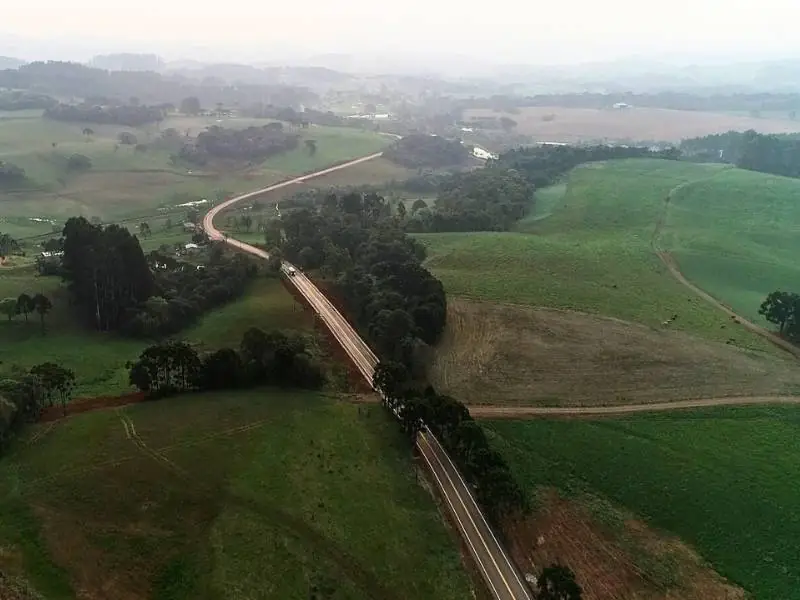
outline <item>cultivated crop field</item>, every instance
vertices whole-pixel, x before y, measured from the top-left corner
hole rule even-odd
[[[577,498],[585,494],[596,494],[630,510],[654,527],[674,533],[690,544],[722,575],[760,600],[789,600],[800,597],[800,563],[797,559],[797,540],[800,536],[800,519],[796,499],[800,490],[800,411],[795,407],[753,408],[741,407],[589,421],[585,420],[494,422],[484,424],[493,434],[493,439],[532,494],[538,486],[554,486]]]
[[[635,107],[625,110],[552,107],[526,107],[519,109],[519,114],[497,112],[490,109],[470,109],[465,111],[464,118],[468,120],[484,117],[499,118],[506,116],[518,122],[515,132],[531,136],[538,141],[546,141],[572,143],[586,141],[619,140],[648,141],[668,141],[677,142],[683,139],[730,131],[745,131],[751,128],[762,133],[788,133],[800,131],[800,124],[789,119],[771,118],[756,118],[732,114]]]
[[[438,351],[435,379],[451,391],[474,402],[547,403],[617,403],[715,396],[797,392],[794,364],[762,338],[752,334],[675,280],[652,249],[653,234],[666,208],[665,199],[740,173],[723,165],[703,165],[657,160],[633,160],[587,165],[574,170],[564,185],[546,191],[543,202],[514,232],[425,234],[418,237],[429,248],[428,266],[444,283],[449,295],[465,300],[451,303],[448,337]],[[572,315],[533,310],[529,306],[582,312],[590,315]],[[720,228],[719,238],[733,243],[737,237]],[[485,306],[486,301],[504,304],[502,311]],[[688,239],[699,239],[699,219]],[[622,319],[623,323],[598,319],[591,314]],[[676,314],[667,332],[661,323]],[[677,331],[707,340],[692,340]],[[510,386],[501,385],[501,380],[516,382]]]
[[[457,550],[430,497],[416,482],[407,443],[381,408],[339,403],[316,394],[264,389],[245,393],[202,394],[90,413],[33,429],[0,464],[0,568],[11,575],[24,577],[48,598],[59,600],[76,596],[168,600],[208,598],[306,599],[311,598],[462,599],[470,596],[470,587]]]
[[[171,164],[168,151],[151,148],[139,153],[133,146],[118,146],[117,135],[122,131],[132,132],[141,144],[151,144],[167,127],[196,135],[210,124],[233,128],[262,125],[269,121],[237,118],[221,119],[173,116],[161,123],[139,128],[90,124],[93,135],[82,135],[86,124],[44,120],[38,113],[24,112],[0,118],[0,159],[24,168],[33,185],[17,190],[5,190],[0,205],[0,219],[14,223],[15,234],[20,238],[42,233],[43,224],[29,221],[33,218],[53,219],[58,225],[70,216],[80,215],[114,221],[132,217],[155,217],[160,209],[185,214],[177,205],[189,200],[214,199],[218,192],[226,193],[243,192],[268,185],[284,178],[378,151],[390,142],[388,137],[355,129],[317,126],[297,131],[302,139],[297,149],[245,168],[235,169],[217,166],[212,169],[188,168]],[[81,173],[69,172],[66,168],[67,158],[76,152],[92,159],[92,169]],[[311,138],[317,142],[317,151],[312,157],[302,142]],[[0,222],[0,232],[6,223]]]
[[[33,267],[24,268],[0,270],[0,298],[16,297],[23,293],[44,293],[53,302],[53,311],[45,318],[45,333],[42,332],[37,315],[32,315],[28,323],[19,315],[12,321],[0,320],[0,375],[17,367],[27,368],[46,361],[58,362],[75,371],[77,383],[75,397],[119,394],[130,390],[126,362],[135,359],[150,343],[146,340],[134,340],[117,335],[90,331],[76,320],[65,288],[58,277],[39,277]],[[194,326],[183,332],[180,337],[203,348],[237,347],[243,333],[249,328],[311,330],[314,321],[284,288],[279,280],[263,278],[253,282],[249,291],[241,298],[206,315]]]
[[[797,259],[800,248],[800,240],[797,235],[797,224],[800,220],[800,182],[792,179],[741,170],[726,170],[711,178],[695,182],[679,189],[671,196],[659,241],[660,246],[671,253],[688,279],[744,316],[768,327],[772,327],[758,313],[758,308],[768,293],[777,290],[800,291],[800,264]]]

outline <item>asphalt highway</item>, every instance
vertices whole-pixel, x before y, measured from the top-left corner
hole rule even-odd
[[[498,600],[530,600],[533,595],[484,517],[467,483],[434,435],[429,430],[424,430],[418,435],[417,446],[421,456],[436,481],[452,517],[480,573],[493,597]],[[324,295],[299,269],[284,261],[281,268],[288,280],[304,297],[341,345],[370,386],[378,358],[348,322]],[[211,240],[222,241],[241,250],[264,259],[270,257],[265,251],[224,235],[214,227],[213,220],[218,213],[240,202],[298,183],[377,158],[382,154],[377,153],[229,199],[212,208],[204,217],[203,228]],[[294,269],[294,274],[290,276],[290,269]]]

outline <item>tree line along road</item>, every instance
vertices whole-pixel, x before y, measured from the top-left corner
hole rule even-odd
[[[468,485],[438,441],[429,431],[424,430],[418,435],[417,448],[436,483],[481,575],[493,597],[498,600],[531,600],[531,592],[495,535],[481,511]],[[287,279],[294,285],[324,322],[362,374],[370,386],[378,358],[333,305],[305,275],[298,271]],[[212,208],[203,218],[203,229],[212,240],[220,241],[266,260],[269,256],[265,251],[240,241],[225,236],[212,224],[216,215],[237,203],[276,190],[380,157],[382,152],[370,155],[229,199]],[[284,260],[282,267],[283,275],[288,275],[291,264]]]

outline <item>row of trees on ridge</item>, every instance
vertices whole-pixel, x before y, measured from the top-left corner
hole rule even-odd
[[[73,371],[51,362],[47,362],[34,366],[29,370],[0,380],[0,454],[15,431],[19,430],[25,423],[35,421],[43,408],[54,405],[58,401],[65,412],[75,384],[75,375]]]
[[[126,104],[122,105],[103,106],[90,104],[66,104],[60,103],[45,110],[44,116],[50,119],[62,121],[88,123],[123,125],[131,127],[136,127],[162,121],[165,117],[162,109],[158,107]]]
[[[319,206],[289,212],[280,220],[268,226],[265,235],[268,247],[277,249],[280,254],[304,269],[317,269],[332,282],[335,293],[343,301],[345,312],[384,358],[400,361],[414,371],[424,367],[426,348],[437,342],[444,329],[446,317],[446,301],[443,285],[421,264],[425,257],[425,248],[398,227],[389,203],[378,194],[329,194]]]
[[[394,162],[408,168],[443,168],[467,165],[471,159],[471,150],[458,140],[452,140],[442,136],[423,134],[410,134],[398,140],[384,151],[384,156]]]
[[[192,143],[185,143],[182,147],[179,154],[180,158],[187,161],[201,166],[206,164],[211,158],[218,158],[253,161],[262,160],[268,157],[295,149],[299,143],[299,136],[293,133],[285,132],[281,123],[274,122],[260,127],[250,127],[239,130],[212,126],[206,131],[200,133]]]
[[[417,232],[474,231],[505,231],[531,210],[535,201],[535,190],[555,183],[565,174],[578,165],[589,162],[628,158],[655,158],[678,159],[681,153],[676,149],[656,150],[640,147],[606,146],[547,146],[521,148],[507,152],[480,169],[448,174],[423,173],[404,183],[403,188],[409,191],[437,195],[433,206],[420,206],[409,215],[405,209],[399,211],[408,231]]]
[[[499,453],[491,450],[481,428],[472,421],[465,406],[456,400],[439,394],[425,383],[429,347],[438,341],[446,324],[446,298],[442,284],[422,266],[426,250],[402,230],[385,199],[377,194],[331,194],[318,206],[289,212],[282,218],[283,232],[275,230],[267,233],[269,245],[279,247],[285,257],[306,269],[318,269],[322,275],[333,281],[333,289],[343,302],[344,310],[366,339],[370,340],[381,360],[375,376],[374,386],[383,392],[390,409],[400,410],[402,427],[411,435],[415,435],[421,422],[425,422],[442,442],[471,481],[475,483],[479,500],[495,523],[526,506],[525,496]]]
[[[302,336],[291,336],[279,331],[266,332],[257,328],[250,328],[243,336],[238,349],[224,348],[201,355],[191,346],[185,342],[171,341],[151,346],[143,351],[137,361],[130,365],[129,382],[140,390],[156,397],[192,391],[233,389],[265,385],[274,385],[315,389],[324,384],[325,376],[319,362],[315,360],[308,340]]]
[[[26,174],[24,169],[10,162],[0,160],[0,186],[18,185],[24,183],[26,180]]]
[[[43,294],[39,293],[31,295],[27,293],[22,293],[17,298],[11,297],[0,300],[0,313],[6,316],[9,322],[18,315],[23,314],[27,323],[29,314],[37,313],[39,317],[42,329],[44,332],[44,322],[45,316],[49,313],[53,306],[51,300]]]
[[[681,144],[681,148],[688,159],[715,162],[724,162],[733,164],[740,168],[795,178],[800,177],[800,137],[795,134],[761,134],[750,130],[745,132],[730,132],[686,140]]]
[[[476,498],[492,522],[498,527],[504,519],[522,514],[529,510],[528,500],[501,454],[491,448],[483,430],[472,418],[466,406],[454,398],[439,394],[430,386],[423,388],[415,384],[405,366],[397,362],[381,361],[375,371],[373,384],[382,394],[387,407],[398,414],[404,431],[415,439],[423,423],[435,434],[464,476],[474,487]]]

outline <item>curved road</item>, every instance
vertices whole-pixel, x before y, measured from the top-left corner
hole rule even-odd
[[[423,460],[433,476],[457,527],[468,548],[483,579],[496,600],[531,600],[532,594],[480,510],[469,486],[436,438],[430,431],[424,430],[418,436],[417,447]],[[297,269],[294,276],[288,276],[292,264],[283,261],[282,270],[287,279],[302,294],[339,342],[370,385],[378,360],[376,356],[341,314],[309,279]],[[383,153],[377,153],[232,198],[212,208],[203,219],[203,228],[212,240],[221,241],[266,260],[270,255],[260,249],[235,239],[228,238],[215,228],[213,220],[217,214],[239,202],[279,189],[377,158]]]

